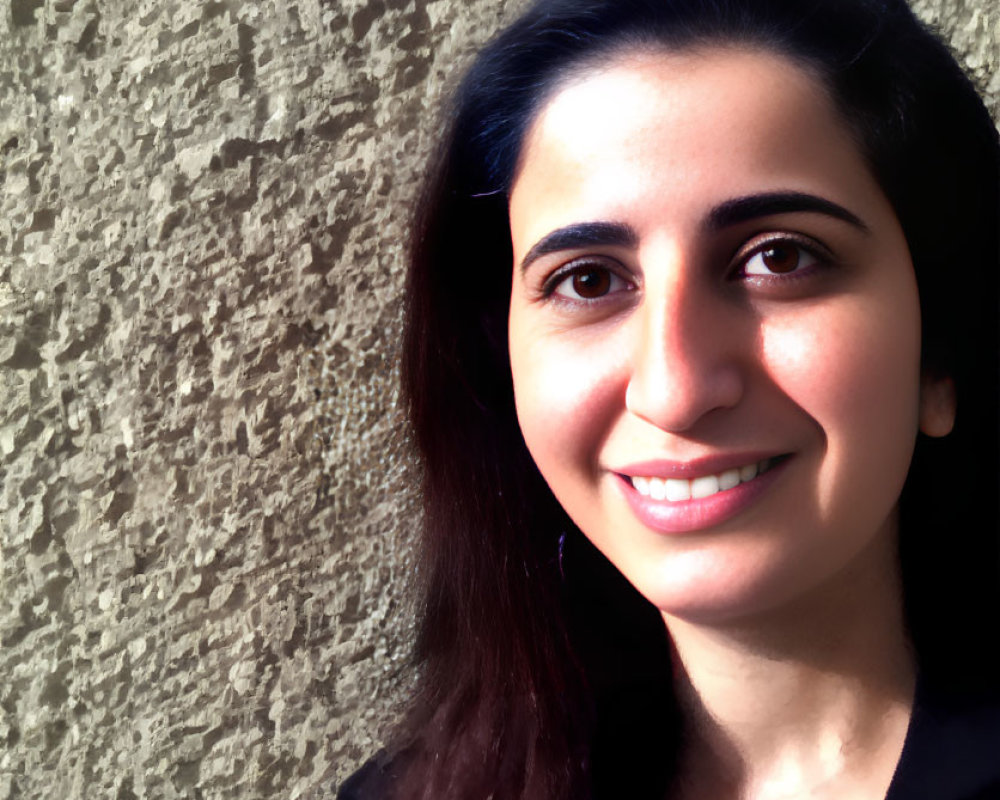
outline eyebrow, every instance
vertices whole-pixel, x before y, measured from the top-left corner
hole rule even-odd
[[[866,233],[870,233],[868,226],[857,216],[845,208],[829,200],[811,194],[795,192],[774,192],[750,195],[729,200],[713,208],[707,217],[705,227],[710,230],[718,230],[762,217],[793,213],[819,213],[846,222]]]
[[[560,228],[546,235],[532,247],[521,262],[520,268],[523,273],[535,260],[552,253],[578,248],[598,246],[613,246],[635,248],[639,245],[639,236],[633,228],[625,223],[600,221],[574,224]]]
[[[818,213],[843,221],[869,234],[870,228],[856,215],[836,203],[811,194],[795,192],[773,192],[750,195],[725,201],[711,209],[703,226],[710,231],[715,231],[763,217],[794,213]],[[596,246],[639,247],[639,234],[630,226],[622,222],[597,221],[572,224],[552,231],[536,243],[523,258],[520,267],[522,274],[536,260],[551,253]]]

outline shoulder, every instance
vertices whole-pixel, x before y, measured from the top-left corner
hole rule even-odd
[[[385,800],[390,797],[396,778],[398,765],[396,760],[392,758],[386,750],[380,750],[377,754],[367,761],[363,766],[350,776],[342,783],[336,796],[337,800]]]
[[[918,691],[905,744],[887,800],[1000,800],[1000,694],[996,693],[975,698],[963,697],[921,686]]]
[[[388,760],[385,751],[380,751],[347,779],[341,786],[336,796],[338,800],[378,800],[385,797],[390,787],[391,779]]]

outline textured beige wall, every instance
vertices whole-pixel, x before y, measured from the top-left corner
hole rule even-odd
[[[332,787],[376,748],[406,691],[414,477],[394,400],[401,242],[410,197],[433,135],[435,111],[457,68],[521,0],[0,0],[0,626],[0,798],[285,798],[330,796]],[[991,0],[924,0],[919,10],[946,27],[987,91],[993,109],[1000,107],[1000,13]]]

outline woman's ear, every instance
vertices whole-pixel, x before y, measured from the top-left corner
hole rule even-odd
[[[943,437],[948,435],[954,426],[956,410],[956,389],[952,377],[937,377],[930,374],[925,370],[921,379],[919,418],[919,430],[926,435],[933,437]]]

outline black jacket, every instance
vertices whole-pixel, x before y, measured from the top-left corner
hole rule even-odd
[[[912,716],[901,756],[885,800],[1000,800],[1000,698],[960,699],[953,695],[939,692],[921,682],[918,687]],[[337,800],[383,800],[393,780],[393,763],[382,751],[341,785]]]

